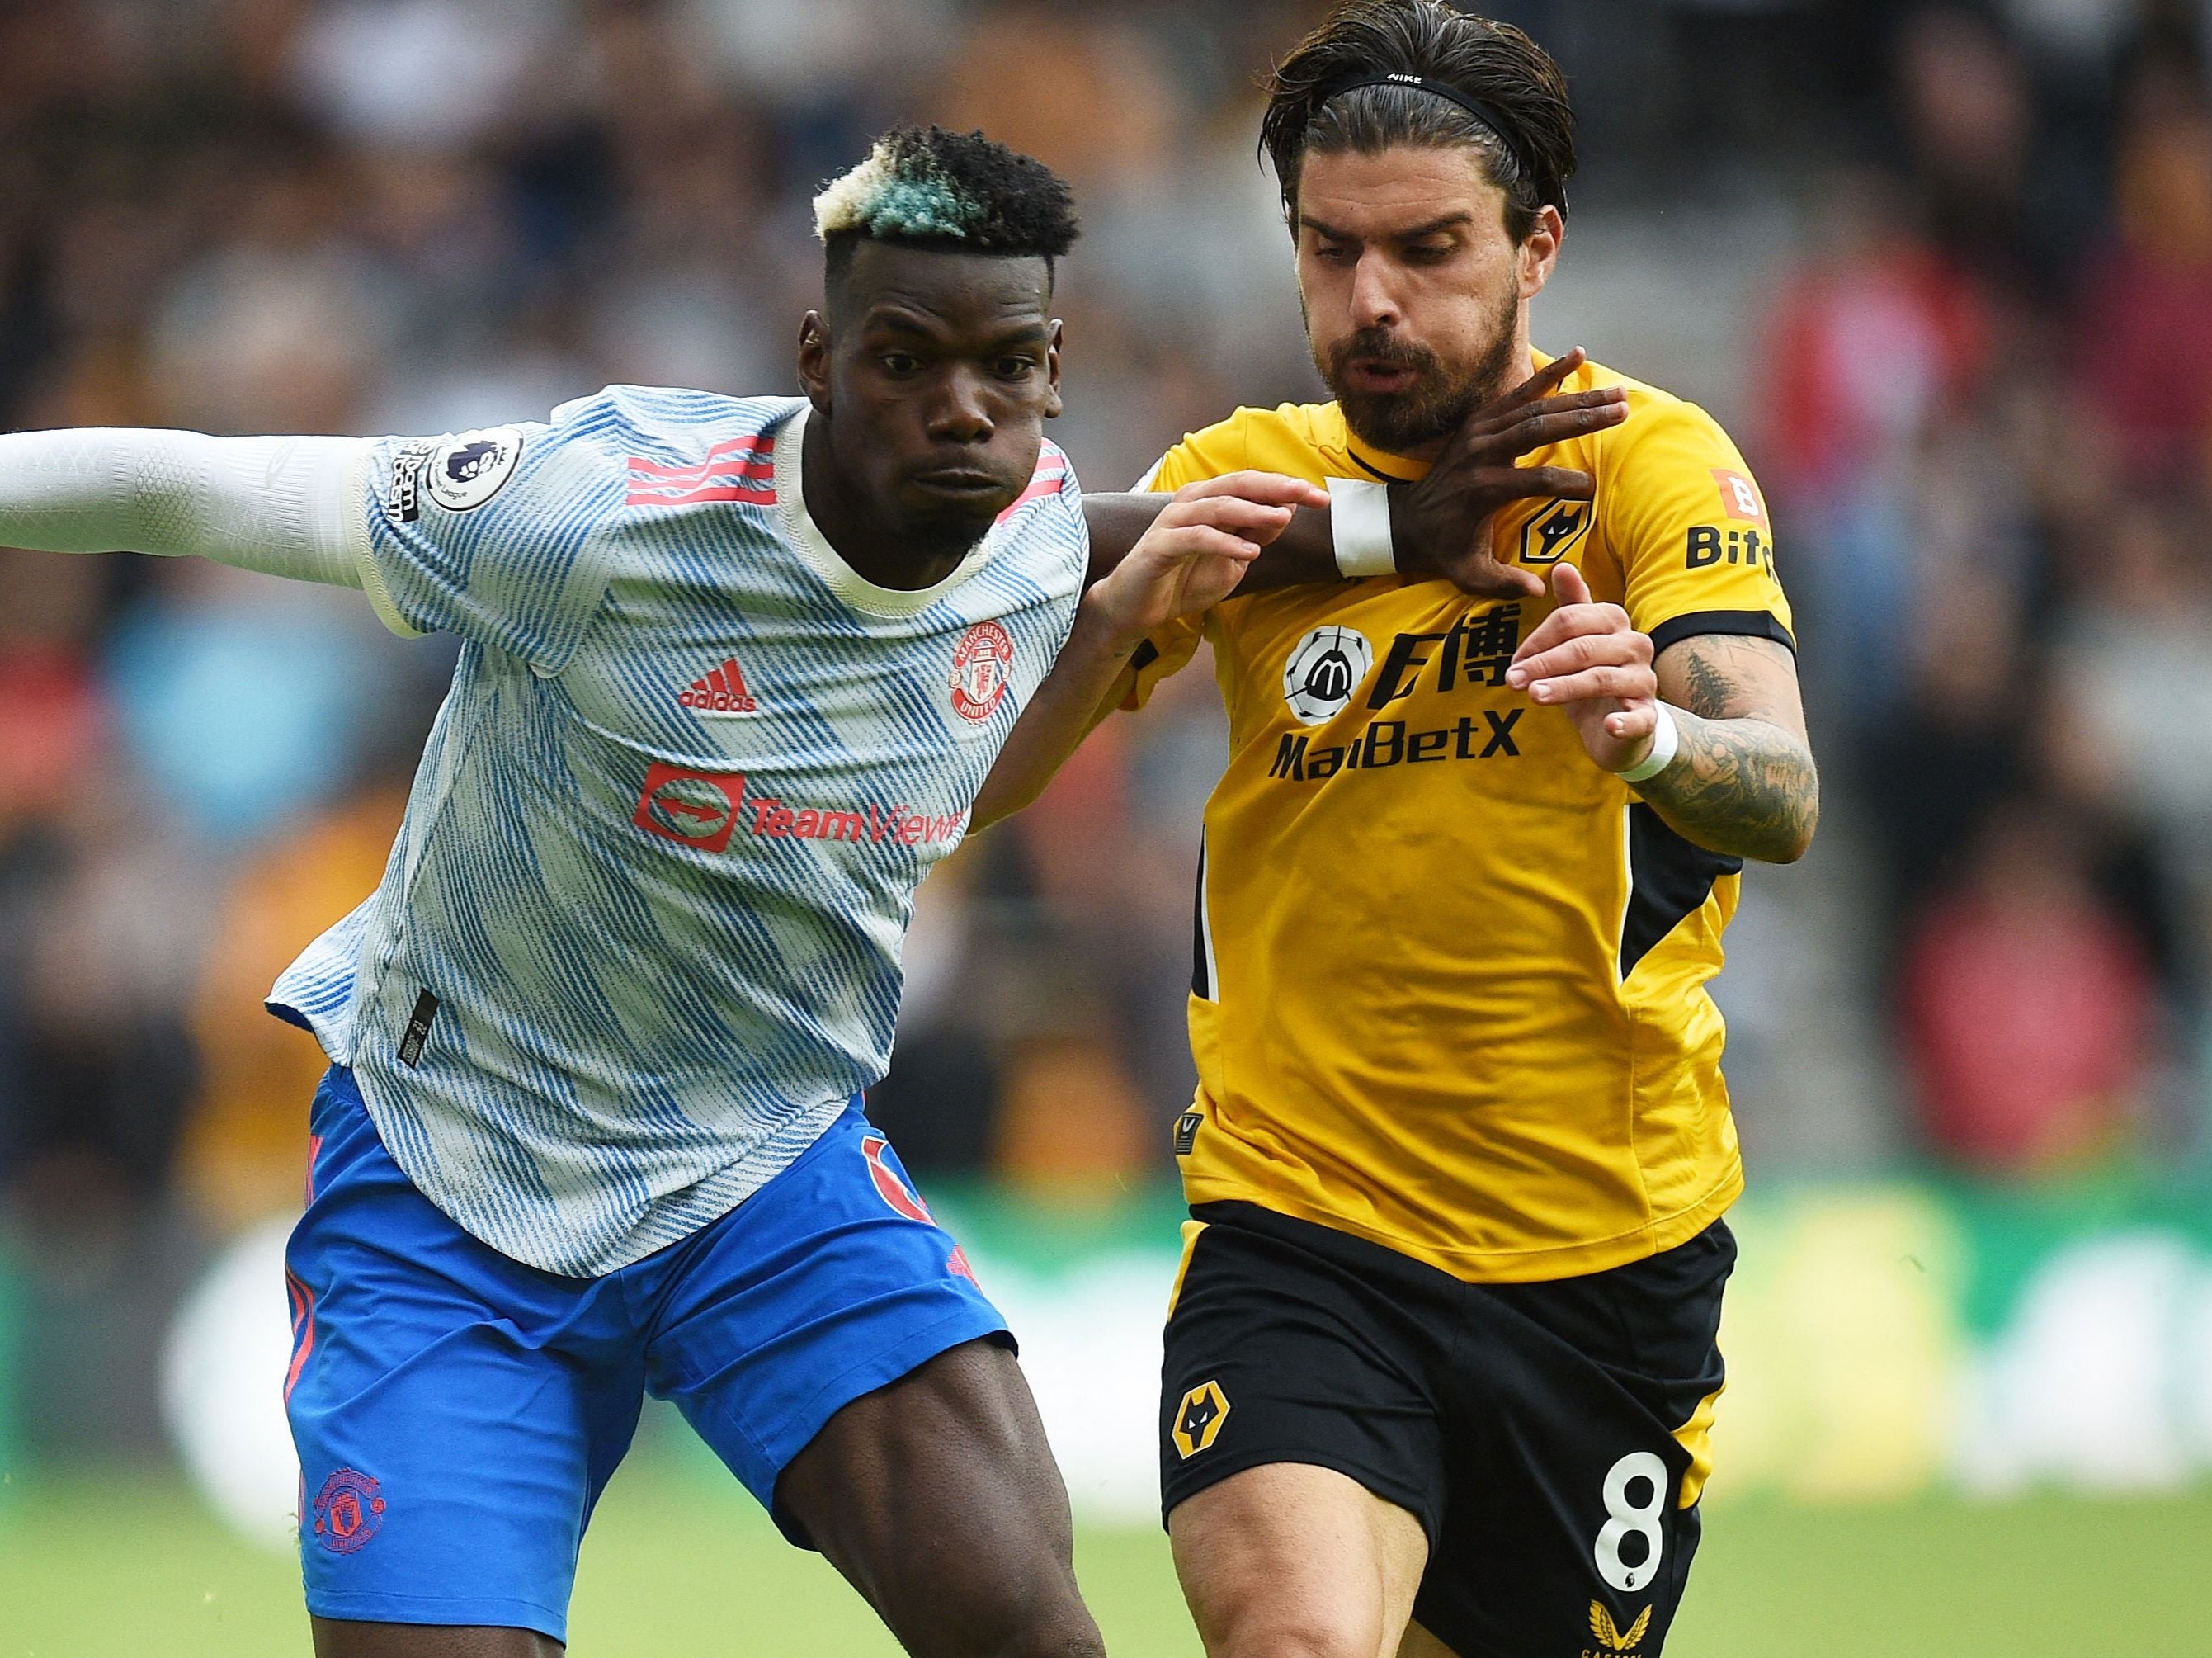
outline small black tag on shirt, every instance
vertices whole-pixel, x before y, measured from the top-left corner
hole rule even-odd
[[[1203,1121],[1202,1114],[1194,1109],[1182,1114],[1176,1121],[1174,1137],[1175,1154],[1180,1157],[1192,1155],[1197,1133]]]
[[[399,1059],[410,1068],[417,1068],[440,1004],[438,998],[425,988],[418,997],[398,1051]]]

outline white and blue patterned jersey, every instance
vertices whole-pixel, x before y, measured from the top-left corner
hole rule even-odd
[[[380,891],[307,950],[271,991],[271,1009],[313,1030],[333,1062],[351,1066],[386,1149],[422,1191],[467,1230],[516,1259],[567,1276],[599,1276],[677,1240],[725,1213],[795,1159],[887,1065],[902,988],[902,947],[917,883],[963,837],[971,805],[1014,722],[1068,636],[1089,550],[1073,471],[1048,444],[1030,488],[948,579],[922,592],[877,588],[839,558],[806,512],[800,479],[805,403],[619,387],[558,409],[550,424],[368,447],[356,545],[372,602],[397,631],[452,631],[464,644]]]

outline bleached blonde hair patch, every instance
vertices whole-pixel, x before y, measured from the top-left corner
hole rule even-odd
[[[904,133],[878,139],[865,160],[829,184],[813,201],[816,234],[823,241],[840,234],[961,241],[970,239],[989,217],[989,210],[944,170],[928,148]]]

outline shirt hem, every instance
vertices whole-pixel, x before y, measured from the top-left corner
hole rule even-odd
[[[1185,1178],[1185,1196],[1191,1207],[1214,1202],[1243,1202],[1355,1237],[1434,1267],[1468,1283],[1536,1283],[1592,1275],[1646,1259],[1692,1240],[1717,1219],[1744,1192],[1741,1160],[1732,1160],[1726,1175],[1694,1204],[1628,1231],[1598,1240],[1524,1250],[1442,1250],[1419,1245],[1400,1234],[1356,1222],[1324,1206],[1279,1191],[1255,1191],[1236,1182]]]
[[[424,1178],[416,1167],[407,1124],[378,1100],[376,1081],[367,1066],[357,1064],[352,1068],[363,1105],[386,1152],[416,1190],[464,1232],[507,1259],[556,1277],[585,1281],[603,1278],[682,1243],[731,1212],[802,1157],[849,1107],[851,1096],[842,1096],[799,1113],[796,1121],[805,1125],[795,1143],[781,1133],[702,1178],[673,1199],[649,1203],[631,1226],[606,1247],[572,1256],[529,1248],[529,1238],[488,1223]],[[547,1211],[553,1235],[573,1237],[575,1228],[558,1212]]]

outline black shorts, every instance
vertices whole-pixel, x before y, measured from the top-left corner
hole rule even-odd
[[[1369,1241],[1242,1203],[1196,1208],[1200,1222],[1166,1329],[1161,1437],[1164,1511],[1212,1484],[1257,1465],[1297,1462],[1334,1469],[1420,1519],[1431,1550],[1413,1617],[1462,1658],[1658,1658],[1698,1539],[1704,1430],[1724,1374],[1715,1338],[1736,1246],[1723,1222],[1659,1256],[1584,1277],[1528,1284],[1472,1284]]]

